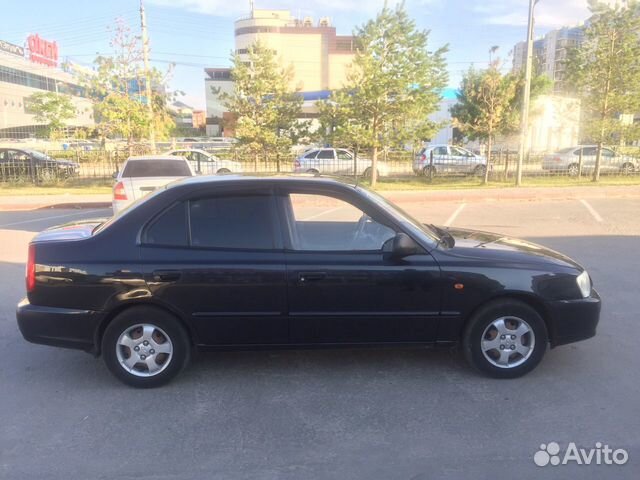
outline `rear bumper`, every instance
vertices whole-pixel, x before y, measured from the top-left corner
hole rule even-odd
[[[16,314],[18,326],[25,340],[32,343],[84,350],[90,352],[95,352],[95,341],[97,329],[103,318],[103,313],[93,311],[39,306],[33,305],[25,298],[18,304]]]
[[[553,347],[587,339],[595,336],[597,327],[599,322],[601,307],[601,300],[597,291],[593,290],[591,296],[587,298],[576,300],[557,301],[548,303],[547,307],[550,319],[550,332],[551,346]]]

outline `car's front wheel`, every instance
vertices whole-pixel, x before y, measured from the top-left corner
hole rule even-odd
[[[548,344],[548,336],[545,322],[537,311],[526,303],[512,299],[500,299],[482,306],[471,318],[465,328],[462,341],[465,355],[470,364],[485,374],[497,378],[514,378],[524,375],[536,367],[546,352]]]
[[[188,363],[190,356],[190,344],[187,332],[177,319],[164,310],[148,306],[140,306],[127,309],[112,320],[105,331],[102,342],[102,353],[107,367],[121,381],[131,386],[145,388],[155,387],[165,384],[178,374]]]

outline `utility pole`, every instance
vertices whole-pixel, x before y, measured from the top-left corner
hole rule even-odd
[[[150,136],[149,140],[152,153],[155,153],[156,149],[156,140],[152,96],[152,92],[151,77],[149,63],[149,42],[147,29],[146,18],[143,2],[143,0],[140,0],[140,12],[141,26],[142,42],[145,83],[145,91],[148,114],[150,125]]]
[[[534,8],[539,0],[529,0],[528,28],[527,39],[527,47],[525,71],[525,82],[523,96],[521,118],[521,134],[517,167],[516,180],[516,186],[521,186],[522,182],[522,171],[524,158],[526,154],[526,146],[528,139],[528,122],[530,98],[531,79],[532,73],[533,39],[534,13]]]

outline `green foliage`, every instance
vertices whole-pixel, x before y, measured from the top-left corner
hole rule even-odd
[[[160,138],[165,137],[175,125],[167,110],[167,104],[172,94],[165,88],[166,76],[156,69],[152,69],[150,73],[152,88],[153,119],[149,119],[144,88],[145,80],[140,41],[140,37],[132,34],[130,28],[119,19],[115,25],[113,37],[110,44],[114,51],[114,56],[98,56],[94,62],[96,71],[95,75],[85,75],[83,82],[95,106],[98,129],[103,136],[125,138],[131,145],[135,140],[148,138],[152,121]],[[138,84],[139,90],[132,90],[132,84]]]
[[[60,130],[65,127],[66,121],[72,118],[76,115],[77,111],[70,96],[53,92],[36,92],[25,99],[29,106],[29,110],[33,112],[35,119],[39,122],[46,123],[48,135],[52,138],[60,135]]]
[[[487,141],[487,162],[490,163],[491,147],[496,135],[516,130],[519,118],[517,114],[517,102],[518,78],[512,74],[502,75],[498,69],[496,63],[485,70],[477,70],[470,68],[463,78],[460,90],[457,95],[459,101],[450,109],[454,125],[469,139],[481,139]],[[488,169],[486,169],[484,182],[487,183],[488,177]]]
[[[372,147],[372,182],[375,186],[377,174],[376,164],[379,149],[394,146],[421,142],[433,135],[439,126],[426,118],[438,109],[442,91],[448,80],[444,56],[447,50],[447,46],[431,51],[427,48],[429,32],[417,29],[415,23],[406,12],[404,4],[400,3],[393,9],[386,6],[375,17],[356,30],[357,51],[344,89],[334,95],[326,107],[321,107],[320,121],[323,128],[329,128],[326,141]]]
[[[634,0],[622,6],[611,7],[596,1],[589,1],[593,16],[585,30],[584,42],[569,52],[567,62],[567,79],[569,84],[574,86],[581,100],[585,126],[584,134],[599,145],[593,177],[594,182],[599,179],[602,144],[620,140],[625,131],[625,125],[619,121],[620,114],[637,112],[640,107],[640,20],[640,5]]]
[[[258,41],[248,49],[248,62],[243,61],[238,55],[234,56],[231,74],[234,82],[234,91],[230,93],[220,93],[215,91],[234,118],[235,137],[238,141],[237,148],[249,153],[256,159],[261,155],[265,157],[272,155],[287,155],[293,144],[298,143],[307,133],[308,124],[298,120],[303,100],[302,96],[291,90],[289,86],[293,75],[292,67],[284,68],[280,67],[273,51]]]

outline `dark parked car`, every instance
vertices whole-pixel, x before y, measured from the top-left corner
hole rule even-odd
[[[4,178],[13,178],[22,176],[26,176],[40,179],[45,179],[50,177],[57,178],[67,178],[78,175],[80,167],[78,163],[67,160],[57,160],[41,152],[28,149],[0,148],[0,175]]]
[[[533,369],[541,360],[549,344],[553,347],[594,336],[599,318],[600,300],[586,271],[570,258],[536,244],[490,233],[421,224],[379,196],[363,188],[323,178],[221,176],[188,178],[161,188],[110,220],[69,224],[39,233],[29,246],[27,270],[27,297],[18,305],[17,318],[22,335],[31,342],[83,349],[103,356],[109,369],[122,381],[138,387],[158,386],[173,377],[188,363],[192,349],[211,349],[318,345],[423,344],[462,345],[468,361],[484,373],[496,377],[518,377]]]

